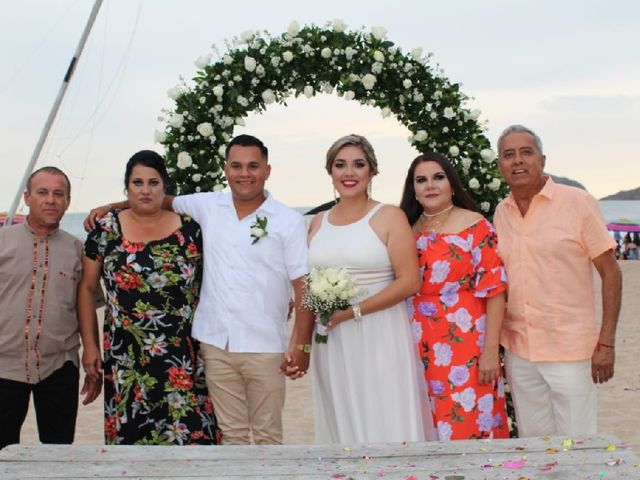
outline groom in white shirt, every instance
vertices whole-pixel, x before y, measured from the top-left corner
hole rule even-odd
[[[285,395],[285,377],[279,370],[289,346],[293,364],[303,371],[308,368],[312,322],[297,322],[290,344],[287,322],[289,300],[294,289],[296,319],[306,318],[300,311],[304,275],[308,274],[306,232],[306,223],[301,215],[273,198],[263,187],[272,169],[268,163],[268,150],[258,138],[240,134],[227,145],[225,173],[231,192],[202,193],[175,197],[172,202],[173,211],[190,215],[201,225],[203,236],[204,277],[199,304],[195,314],[192,335],[201,342],[207,383],[221,431],[223,444],[250,444],[250,432],[256,444],[282,444],[282,413]]]

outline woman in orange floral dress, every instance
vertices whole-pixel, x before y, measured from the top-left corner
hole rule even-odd
[[[481,216],[471,198],[465,191],[456,172],[445,157],[434,151],[418,156],[411,165],[406,179],[401,205],[415,231],[422,285],[420,291],[408,301],[413,321],[414,334],[424,366],[435,424],[440,440],[491,438],[505,438],[509,436],[503,378],[499,358],[499,336],[504,313],[506,282],[505,270],[497,252],[497,238],[492,225]]]

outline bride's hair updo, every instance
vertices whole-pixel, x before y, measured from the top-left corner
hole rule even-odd
[[[363,152],[367,161],[368,161],[372,174],[374,175],[378,174],[378,164],[374,149],[368,140],[363,136],[355,134],[350,134],[340,138],[333,143],[327,152],[326,157],[326,169],[329,174],[331,174],[331,169],[336,157],[341,149],[347,146],[354,146],[360,148]]]

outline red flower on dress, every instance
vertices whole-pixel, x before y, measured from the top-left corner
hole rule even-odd
[[[141,242],[129,242],[128,240],[124,239],[123,239],[122,243],[122,247],[130,254],[135,253],[139,251],[141,251],[145,248],[145,244]]]
[[[198,254],[198,250],[196,245],[194,244],[196,243],[191,242],[187,247],[188,252],[193,255],[197,255]]]
[[[107,438],[111,439],[115,439],[117,436],[117,424],[116,417],[114,416],[107,416],[105,420],[105,434]]]
[[[106,351],[107,351],[111,349],[111,343],[109,335],[107,332],[104,332],[103,335],[103,350]]]
[[[193,382],[186,370],[182,368],[174,367],[169,368],[169,380],[171,385],[175,388],[184,390],[188,390],[192,388]]]
[[[142,281],[137,273],[132,274],[124,272],[117,272],[114,277],[114,280],[119,289],[123,290],[127,290],[138,289],[142,285]]]
[[[180,246],[184,245],[185,241],[185,240],[184,236],[180,230],[179,230],[175,232],[176,237],[177,235],[178,241]]]

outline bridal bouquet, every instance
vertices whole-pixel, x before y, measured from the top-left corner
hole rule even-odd
[[[350,305],[350,300],[359,293],[359,289],[345,268],[339,267],[324,267],[314,266],[306,280],[307,285],[305,297],[303,299],[303,305],[314,313],[318,319],[315,337],[316,343],[327,343],[328,333],[326,328],[329,323],[331,314],[337,310],[346,310]]]

